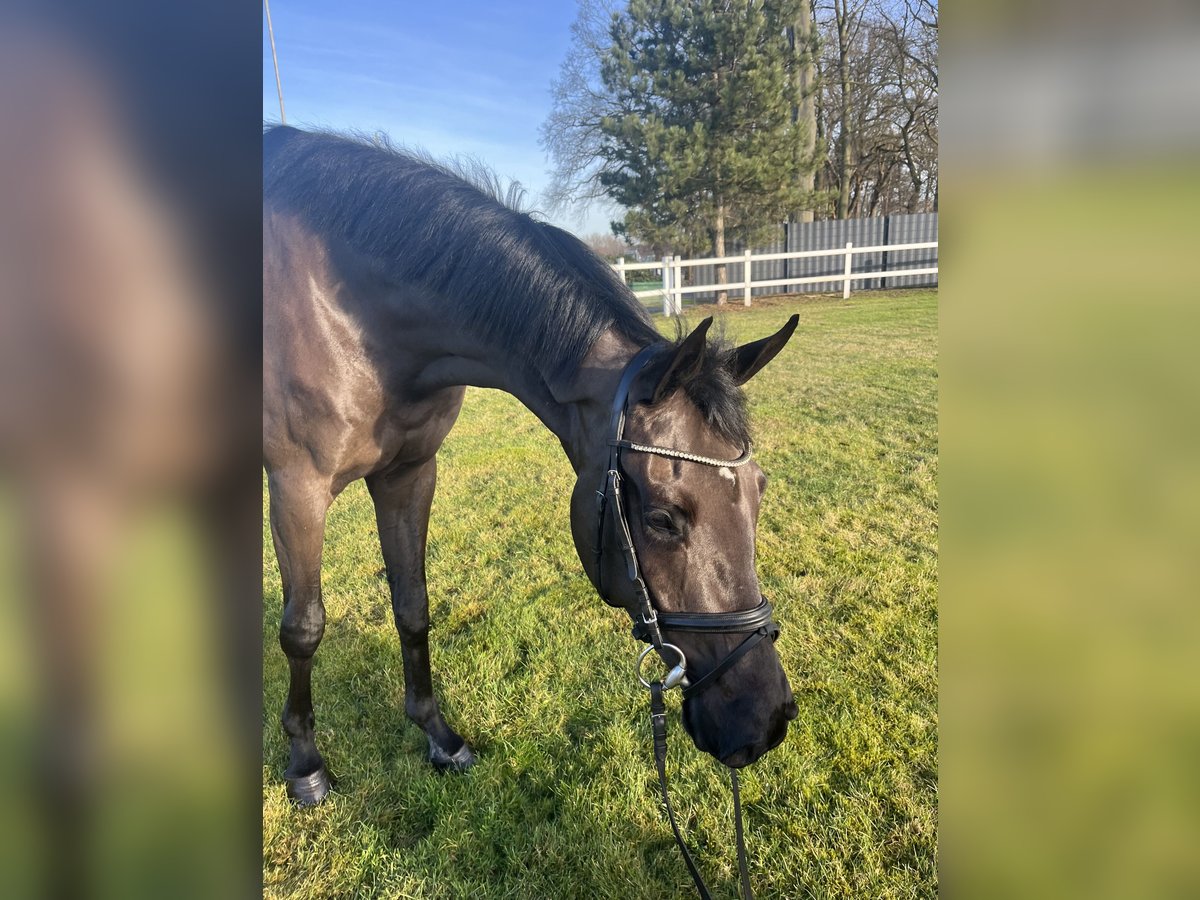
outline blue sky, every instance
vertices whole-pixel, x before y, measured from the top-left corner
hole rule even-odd
[[[550,85],[567,50],[576,9],[573,0],[537,0],[526,2],[346,0],[324,3],[313,0],[270,0],[288,124],[386,132],[399,144],[422,147],[439,156],[467,154],[480,158],[505,178],[519,180],[530,192],[534,205],[548,181],[549,162],[538,143],[539,128],[550,108]],[[264,15],[263,28],[263,117],[270,122],[279,120],[279,108]],[[553,216],[550,220],[579,234],[607,230],[614,212],[593,207],[582,221],[572,216]]]

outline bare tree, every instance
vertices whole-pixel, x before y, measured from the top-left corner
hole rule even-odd
[[[913,213],[923,205],[937,209],[938,99],[938,7],[929,0],[906,0],[899,15],[889,11],[884,11],[884,22],[891,40],[893,82],[902,116],[899,128],[902,154],[912,188],[906,208]]]
[[[551,87],[552,99],[551,111],[540,130],[540,144],[553,161],[550,184],[542,199],[551,210],[564,210],[571,207],[584,208],[593,201],[605,196],[599,179],[607,164],[600,148],[603,138],[601,123],[605,117],[621,113],[611,93],[603,87],[600,72],[600,62],[611,43],[609,30],[613,13],[624,5],[619,0],[580,0],[576,21],[571,25],[572,40],[567,54]]]
[[[832,8],[839,93],[838,102],[840,111],[838,135],[838,156],[836,171],[838,188],[836,212],[836,218],[844,219],[849,215],[852,183],[855,173],[854,151],[851,124],[855,116],[854,97],[852,93],[851,66],[854,45],[862,28],[864,12],[867,6],[867,0],[832,0]]]
[[[609,261],[616,261],[618,258],[633,254],[633,247],[620,238],[610,233],[593,233],[583,237],[583,242],[596,253]]]
[[[820,58],[821,89],[818,95],[818,137],[827,156],[818,174],[818,185],[830,188],[831,202],[818,212],[843,218],[937,209],[937,5],[929,0],[830,0],[816,7],[823,52]]]

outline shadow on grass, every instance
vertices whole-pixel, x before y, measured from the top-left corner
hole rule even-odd
[[[314,847],[326,846],[331,860],[353,856],[353,870],[317,873],[321,890],[388,896],[404,892],[391,873],[402,872],[404,883],[421,883],[430,896],[520,897],[673,897],[686,889],[688,878],[654,796],[652,751],[640,725],[644,710],[612,709],[613,693],[604,689],[589,697],[589,673],[562,674],[553,634],[537,640],[520,626],[505,641],[506,616],[523,620],[548,607],[570,607],[558,586],[534,589],[518,610],[501,610],[473,621],[462,631],[431,636],[435,681],[445,717],[477,751],[478,764],[466,774],[438,774],[426,761],[425,735],[404,716],[399,640],[392,628],[375,628],[369,619],[347,616],[332,624],[320,650],[314,679],[320,746],[339,782],[327,804],[337,811],[315,816],[304,810],[285,810],[286,826]],[[470,648],[503,643],[502,658],[468,680]],[[286,761],[286,743],[274,741],[266,764],[280,784]],[[525,717],[514,712],[511,702],[527,689],[535,711]],[[303,879],[288,877],[289,893],[304,894]],[[679,730],[674,740],[690,742]],[[360,849],[374,848],[366,860]],[[616,754],[605,752],[615,740]]]

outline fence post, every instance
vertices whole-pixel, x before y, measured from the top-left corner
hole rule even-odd
[[[674,314],[671,293],[671,276],[670,257],[664,256],[662,260],[662,292],[663,316],[670,316]]]
[[[852,254],[853,242],[847,242],[845,249],[844,282],[843,291],[843,299],[847,299],[850,297],[851,285],[852,262],[853,258]]]
[[[752,266],[751,259],[751,249],[746,249],[744,255],[743,279],[744,285],[744,292],[743,296],[744,302],[744,306],[750,307],[752,302],[751,283]]]
[[[673,305],[676,315],[682,315],[682,294],[679,290],[682,285],[682,266],[680,265],[681,257],[678,255],[674,255],[672,265],[673,269],[672,280],[672,285]]]
[[[883,227],[883,243],[886,248],[890,243],[889,228],[891,215],[884,216]],[[885,249],[882,254],[882,270],[885,274],[888,271],[889,257],[888,251]],[[887,277],[880,278],[880,289],[887,289]]]

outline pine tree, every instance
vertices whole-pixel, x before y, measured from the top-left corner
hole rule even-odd
[[[601,150],[608,162],[599,179],[610,197],[630,210],[616,230],[631,238],[693,254],[706,250],[723,257],[730,237],[752,244],[807,202],[796,168],[798,159],[811,166],[804,129],[793,113],[795,53],[789,48],[786,29],[797,21],[801,0],[631,0],[627,11],[613,16],[610,47],[601,64],[601,77],[618,110],[601,120]],[[717,283],[728,283],[724,265],[717,267]]]

